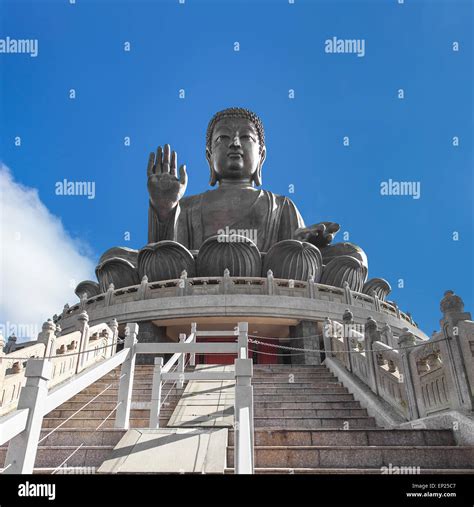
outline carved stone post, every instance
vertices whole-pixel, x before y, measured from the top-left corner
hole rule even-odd
[[[380,312],[381,310],[380,304],[380,300],[377,295],[374,289],[372,289],[371,292],[371,296],[373,297],[374,303],[374,307],[375,311]]]
[[[349,284],[346,280],[343,284],[344,294],[344,300],[345,304],[352,305],[353,305],[353,301],[352,294]]]
[[[196,339],[197,325],[194,321],[191,325],[191,334],[195,335],[191,343],[196,343]],[[190,366],[194,367],[196,363],[196,354],[194,353],[193,352],[190,356]]]
[[[380,332],[381,340],[384,343],[389,346],[393,348],[395,347],[394,343],[393,334],[391,328],[388,324],[384,324]]]
[[[414,385],[413,374],[409,358],[412,348],[407,348],[416,344],[415,336],[405,328],[403,333],[399,337],[398,343],[400,348],[399,352],[402,371],[400,372],[403,376],[401,379],[405,386],[408,403],[408,411],[410,420],[416,419],[420,417],[417,403],[417,399]]]
[[[113,304],[113,302],[115,287],[113,283],[110,283],[108,287],[107,291],[105,294],[105,306],[109,306]]]
[[[148,290],[148,278],[145,274],[142,278],[139,289],[138,290],[138,299],[142,300],[146,299]]]
[[[89,327],[88,323],[89,319],[87,312],[83,311],[77,318],[77,328],[81,333],[81,337],[79,345],[79,353],[77,361],[76,369],[76,373],[78,373],[82,370],[86,360],[86,355],[85,351],[87,350],[89,339]]]
[[[274,278],[272,270],[268,270],[267,273],[266,285],[266,289],[267,295],[274,295],[275,293],[275,285]]]
[[[108,324],[108,325],[112,332],[112,342],[111,344],[109,356],[111,356],[115,354],[118,340],[118,323],[115,317]]]
[[[26,380],[26,385],[22,388],[17,408],[19,410],[28,409],[28,417],[25,429],[10,441],[5,461],[5,468],[4,473],[11,474],[32,474],[36,457],[38,444],[44,413],[44,407],[48,392],[47,383],[51,377],[51,363],[45,359],[30,359],[27,363],[25,374]]]
[[[352,312],[348,309],[346,309],[343,315],[343,338],[344,348],[346,352],[345,357],[345,366],[348,371],[352,372],[352,356],[351,333],[354,322]]]
[[[42,327],[42,331],[38,335],[38,342],[43,343],[45,346],[44,357],[47,358],[55,355],[55,341],[57,337],[56,334],[56,326],[51,319],[50,319],[43,323]]]
[[[315,297],[315,286],[314,277],[315,276],[311,275],[308,280],[307,287],[307,297],[314,299]]]
[[[8,339],[7,345],[6,345],[5,349],[5,353],[8,354],[9,354],[15,351],[16,350],[16,346],[17,338],[13,333]]]
[[[469,351],[469,348],[463,347],[461,342],[467,338],[464,333],[459,332],[460,327],[463,328],[462,323],[472,320],[470,312],[464,312],[464,304],[461,298],[452,291],[446,291],[440,305],[443,317],[440,322],[446,341],[440,343],[440,351],[443,364],[448,368],[453,379],[453,384],[454,392],[450,396],[453,407],[470,412],[474,409],[474,401],[473,397],[474,389],[470,382],[468,369],[472,367],[472,352],[470,357],[464,357],[465,351]]]
[[[325,355],[326,357],[330,357],[334,355],[331,351],[332,349],[332,335],[333,333],[332,324],[329,318],[327,317],[326,317],[323,324],[323,338],[325,351]]]
[[[238,322],[238,353],[237,357],[241,359],[248,359],[248,322]]]
[[[127,323],[126,330],[125,347],[130,350],[126,359],[122,364],[118,395],[118,401],[119,405],[116,412],[115,428],[129,429],[129,424],[134,375],[136,356],[136,346],[139,327],[137,323]]]
[[[150,428],[159,428],[159,423],[161,404],[162,380],[161,376],[163,364],[163,357],[155,357],[153,377],[152,392],[150,415]]]
[[[88,294],[84,293],[82,295],[81,293],[79,307],[81,311],[84,311],[86,306],[87,299],[87,295]]]
[[[365,325],[364,342],[364,346],[367,363],[368,380],[369,386],[372,390],[372,391],[378,395],[378,389],[376,371],[376,357],[373,351],[373,346],[374,342],[379,340],[380,337],[376,321],[371,317],[369,317]]]

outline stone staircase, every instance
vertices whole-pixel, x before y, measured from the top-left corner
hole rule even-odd
[[[55,473],[93,473],[109,455],[127,430],[114,429],[115,412],[111,412],[116,407],[120,372],[120,368],[117,368],[45,416],[43,423],[40,439],[46,438],[39,444],[34,473],[51,473],[73,453],[64,466]],[[149,427],[149,406],[151,399],[151,381],[153,374],[153,365],[137,365],[135,371],[130,420],[130,427]],[[173,383],[169,382],[164,385],[162,392],[162,399],[166,399],[160,413],[160,426],[165,427],[184,389],[171,388]],[[0,447],[0,464],[4,464],[7,446]],[[87,403],[89,404],[76,414],[74,414]],[[51,431],[61,425],[61,426],[48,436]]]
[[[381,474],[381,466],[420,467],[422,473],[474,473],[474,447],[457,447],[452,430],[389,430],[378,428],[375,422],[331,372],[324,366],[284,365],[254,365],[254,384],[256,474],[285,473],[368,473]],[[34,473],[51,473],[69,457],[66,464],[55,473],[93,473],[109,455],[126,431],[113,428],[120,371],[119,367],[44,417],[41,438],[47,437],[39,444]],[[131,428],[148,428],[153,365],[136,365],[130,424]],[[173,387],[171,382],[163,387],[163,399],[167,397],[160,415],[160,428],[166,426],[184,390]],[[228,473],[233,473],[234,433],[230,429],[227,453]],[[0,448],[0,464],[4,464],[6,445]]]
[[[474,448],[456,446],[452,430],[389,430],[378,428],[375,422],[331,372],[325,366],[283,365],[255,365],[253,377],[255,417],[255,463],[256,473],[266,474],[281,473],[315,474],[364,473],[380,474],[382,466],[391,467],[393,474],[396,467],[420,467],[420,473],[474,473]],[[234,456],[234,432],[230,431],[226,462],[232,467]],[[233,473],[233,468],[228,468],[226,473]]]

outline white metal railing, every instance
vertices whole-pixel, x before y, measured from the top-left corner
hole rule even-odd
[[[155,358],[155,363],[152,388],[152,398],[150,410],[150,428],[159,428],[160,409],[162,405],[161,396],[164,381],[174,381],[178,382],[178,387],[182,387],[185,381],[194,380],[235,380],[234,422],[235,434],[234,466],[236,474],[254,473],[254,433],[253,410],[253,389],[251,381],[253,373],[253,362],[248,357],[248,322],[239,322],[235,331],[198,331],[195,324],[192,325],[192,331],[190,335],[181,334],[179,343],[139,343],[133,346],[128,343],[132,353],[122,365],[122,378],[119,389],[119,399],[120,405],[117,411],[115,426],[119,428],[128,428],[129,424],[131,401],[131,387],[133,383],[133,373],[136,354],[174,354],[164,366],[162,357]],[[191,361],[196,361],[193,357],[196,353],[217,354],[227,353],[237,355],[234,364],[234,371],[230,372],[193,371],[185,372],[186,355],[191,354]],[[196,338],[200,336],[236,337],[236,342],[197,343]],[[169,371],[177,362],[179,366],[175,372]]]

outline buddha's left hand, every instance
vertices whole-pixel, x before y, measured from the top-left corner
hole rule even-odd
[[[295,231],[295,239],[308,242],[320,248],[324,248],[330,244],[339,230],[340,230],[340,225],[333,222],[321,222],[304,228],[300,228]]]

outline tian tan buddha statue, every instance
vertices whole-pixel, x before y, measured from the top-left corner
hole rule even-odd
[[[197,195],[186,196],[188,178],[185,164],[178,168],[177,155],[168,144],[149,155],[147,172],[149,199],[148,230],[148,244],[139,251],[122,247],[111,248],[102,255],[96,270],[99,284],[87,281],[80,283],[75,292],[88,297],[106,291],[111,283],[117,288],[138,284],[145,275],[149,281],[177,279],[186,271],[186,277],[223,276],[225,270],[233,277],[266,277],[270,270],[276,278],[317,282],[338,287],[349,286],[352,290],[369,293],[375,292],[383,300],[391,288],[383,279],[374,279],[366,283],[368,267],[366,254],[359,247],[350,243],[330,244],[340,227],[334,222],[323,222],[307,227],[292,199],[262,189],[262,170],[266,155],[265,136],[262,122],[255,113],[243,108],[229,108],[215,114],[208,125],[206,137],[206,156],[210,171],[210,186],[216,188]]]

